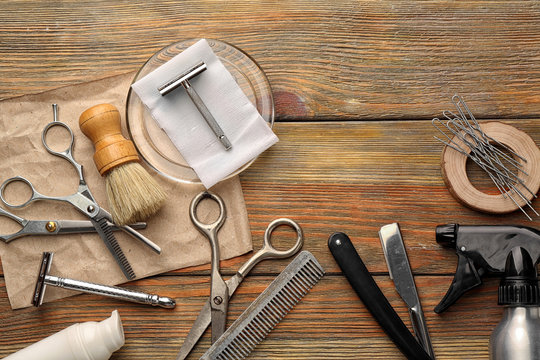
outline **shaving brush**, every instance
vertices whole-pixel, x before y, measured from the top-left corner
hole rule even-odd
[[[165,200],[165,194],[158,184],[141,165],[139,157],[132,141],[126,139],[121,132],[120,115],[116,107],[110,104],[101,104],[92,107],[83,112],[78,120],[81,131],[94,143],[95,150],[94,161],[100,174],[106,178],[106,188],[108,200],[113,220],[118,225],[124,225],[140,221],[144,221],[157,212]]]

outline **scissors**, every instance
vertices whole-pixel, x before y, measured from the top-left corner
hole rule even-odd
[[[83,175],[83,169],[81,165],[75,161],[72,154],[74,143],[74,136],[72,131],[67,124],[57,120],[57,111],[56,104],[53,104],[54,116],[54,120],[45,126],[42,132],[42,142],[46,150],[51,154],[62,158],[68,161],[77,171],[79,178],[78,191],[70,195],[57,197],[47,196],[40,193],[34,188],[30,181],[20,175],[6,180],[0,187],[0,198],[5,205],[11,208],[22,208],[35,201],[44,200],[56,201],[69,203],[89,218],[96,231],[100,236],[118,264],[126,277],[131,280],[135,278],[135,274],[116,240],[111,228],[113,222],[111,214],[99,206],[92,195]],[[49,130],[56,126],[60,126],[67,130],[71,137],[70,142],[65,150],[61,151],[55,151],[49,147],[46,140],[46,136]],[[16,182],[22,183],[31,189],[30,198],[19,204],[11,204],[5,198],[6,186]],[[141,241],[159,254],[161,251],[160,247],[129,226],[119,226],[120,229],[136,239]]]
[[[96,229],[91,221],[85,220],[28,220],[9,212],[2,208],[0,208],[0,216],[8,217],[18,223],[22,228],[16,232],[9,234],[0,235],[0,239],[6,243],[25,236],[36,235],[49,235],[70,234],[96,232]],[[144,221],[129,225],[135,229],[145,229],[147,224]],[[111,230],[116,231],[120,230],[115,224],[108,224],[111,226]]]
[[[255,265],[266,259],[279,259],[291,257],[299,251],[303,245],[303,232],[299,225],[292,220],[285,218],[276,219],[269,224],[265,232],[263,245],[229,280],[224,281],[219,272],[219,248],[217,238],[217,232],[223,224],[225,217],[225,207],[221,198],[217,195],[210,192],[203,192],[193,199],[190,208],[190,217],[195,226],[209,239],[212,249],[211,290],[211,294],[194,323],[177,356],[176,360],[182,360],[187,357],[208,326],[212,323],[212,344],[225,330],[228,301],[245,277]],[[288,250],[282,251],[275,249],[271,243],[271,234],[279,225],[288,225],[296,231],[297,237],[296,243]],[[209,198],[217,202],[220,208],[220,216],[213,224],[203,224],[197,219],[196,212],[197,205],[205,198]]]

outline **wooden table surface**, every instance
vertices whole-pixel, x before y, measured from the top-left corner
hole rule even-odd
[[[327,239],[335,230],[347,233],[388,299],[409,327],[407,310],[390,280],[377,233],[381,226],[395,221],[400,224],[436,354],[438,359],[488,359],[488,338],[503,311],[497,304],[497,278],[486,278],[483,286],[465,295],[442,316],[432,312],[451,283],[457,259],[453,250],[439,247],[433,233],[437,224],[518,224],[539,227],[538,217],[531,222],[518,212],[495,217],[467,209],[455,201],[443,183],[439,165],[441,149],[429,120],[451,107],[452,94],[461,93],[478,119],[501,120],[526,132],[539,144],[540,138],[540,8],[538,1],[509,0],[501,1],[321,1],[317,0],[261,1],[47,1],[2,1],[0,16],[0,98],[4,99],[136,70],[155,52],[170,43],[189,38],[216,38],[236,45],[255,59],[269,77],[275,99],[276,118],[275,131],[281,140],[240,175],[255,247],[259,247],[266,224],[278,216],[296,219],[306,232],[305,248],[315,254],[328,274],[251,354],[251,359],[400,359],[404,358],[378,326],[349,285],[327,249]],[[0,279],[0,356],[5,356],[77,322],[103,319],[118,308],[124,324],[126,343],[111,359],[173,359],[209,293],[209,265],[203,265],[129,283],[134,288],[170,295],[178,301],[175,310],[151,308],[84,294],[34,308],[12,311],[8,302],[3,275]],[[229,325],[286,265],[288,261],[270,261],[257,266],[230,301]],[[221,263],[226,278],[248,259],[250,254]],[[189,359],[197,359],[211,343],[208,330]],[[477,173],[479,186],[488,186]]]

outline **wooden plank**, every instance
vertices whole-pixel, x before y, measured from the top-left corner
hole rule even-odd
[[[165,276],[137,282],[138,289],[174,297],[177,301],[177,308],[171,310],[135,305],[91,295],[80,295],[35,308],[11,311],[7,302],[4,283],[0,280],[0,323],[4,333],[0,341],[0,356],[2,357],[56,332],[74,323],[86,321],[99,321],[109,316],[112,310],[118,309],[125,329],[126,345],[112,356],[113,360],[134,359],[173,359],[209,293],[209,278],[199,276]],[[403,357],[367,311],[342,275],[331,274],[324,277],[255,350],[250,359],[361,359],[402,359]],[[483,287],[468,294],[443,315],[438,315],[432,312],[449,282],[450,277],[417,276],[416,280],[436,354],[438,359],[488,359],[487,346],[490,333],[502,315],[502,308],[496,305],[497,280],[489,279]],[[229,325],[272,280],[273,276],[248,276],[231,301],[228,321]],[[410,326],[406,308],[394,289],[393,284],[387,276],[375,276],[376,281],[405,323]],[[189,359],[198,359],[211,343],[208,330]]]
[[[437,132],[427,121],[408,121],[404,122],[290,123],[276,125],[275,129],[280,141],[241,175],[242,184],[255,241],[261,238],[265,224],[274,218],[282,216],[294,218],[304,227],[307,248],[321,258],[323,265],[333,271],[338,271],[325,245],[329,235],[336,231],[343,231],[349,235],[369,269],[374,272],[386,272],[381,248],[377,233],[381,226],[393,222],[400,223],[414,272],[425,274],[450,274],[455,271],[456,257],[452,250],[443,248],[435,242],[435,226],[447,223],[476,224],[521,224],[527,226],[537,226],[538,218],[531,222],[519,212],[498,216],[483,214],[462,206],[448,192],[440,174],[440,160],[441,146],[432,137]],[[536,120],[507,122],[528,133],[538,144],[540,133],[540,122]],[[262,264],[254,271],[265,271],[267,265]],[[482,173],[472,173],[478,181]],[[538,208],[539,203],[536,199],[533,204]]]
[[[449,98],[457,91],[464,96],[478,118],[540,117],[540,98],[537,91],[540,85],[540,11],[535,0],[488,1],[482,0],[463,2],[436,0],[419,2],[371,1],[317,1],[295,0],[280,2],[266,0],[253,3],[238,0],[225,2],[205,1],[89,1],[38,2],[27,0],[17,0],[2,3],[0,42],[0,99],[135,70],[157,50],[176,41],[204,36],[226,41],[244,50],[258,62],[268,75],[274,92],[278,119],[393,119],[430,118],[451,107]]]
[[[439,166],[441,147],[432,137],[437,132],[427,121],[386,122],[278,123],[274,129],[281,140],[257,160],[241,177],[255,248],[261,246],[265,228],[273,220],[279,217],[289,217],[297,221],[304,229],[306,240],[305,248],[313,252],[328,270],[336,273],[338,269],[327,249],[327,239],[335,230],[348,233],[370,271],[378,273],[387,271],[377,233],[380,227],[391,222],[399,222],[414,272],[422,274],[453,274],[457,259],[452,250],[443,248],[435,242],[435,226],[446,223],[477,224],[519,224],[527,226],[538,224],[538,218],[532,224],[520,212],[499,216],[483,214],[462,206],[450,195],[443,182]],[[540,120],[517,120],[506,122],[530,134],[535,141],[540,143]],[[250,255],[222,262],[224,274],[233,274]],[[294,241],[292,232],[279,229],[274,240],[283,248]],[[255,273],[276,273],[276,265],[263,262],[254,269]],[[191,274],[208,274],[208,265],[179,271]],[[0,217],[0,226],[9,220]],[[535,200],[535,207],[539,210],[539,201]]]
[[[281,141],[265,153],[248,169],[241,176],[255,248],[261,245],[264,231],[268,223],[277,217],[289,217],[296,220],[304,229],[306,240],[305,248],[313,252],[328,270],[336,273],[338,269],[327,249],[327,239],[334,231],[342,231],[349,235],[371,272],[379,273],[387,271],[378,237],[378,231],[381,226],[393,222],[400,223],[413,271],[419,274],[454,274],[457,258],[452,250],[444,248],[435,242],[435,226],[446,223],[475,224],[520,224],[526,226],[538,226],[538,217],[532,223],[520,212],[496,216],[476,212],[461,205],[450,195],[442,180],[439,163],[442,147],[431,137],[437,133],[427,121],[390,122],[300,123],[278,123],[274,128]],[[540,139],[540,120],[518,120],[506,122],[528,133],[538,143]],[[225,273],[232,274],[251,255],[247,255],[221,263]],[[472,182],[492,191],[493,187],[481,172],[470,171]],[[283,248],[294,241],[292,232],[278,231],[276,240]],[[262,263],[254,269],[254,273],[274,273],[275,264]],[[183,273],[207,273],[208,266],[185,269]],[[533,203],[538,211],[538,203],[536,199]]]
[[[519,214],[497,217],[484,215],[462,208],[447,192],[440,178],[438,166],[440,146],[431,139],[431,125],[424,121],[388,123],[370,122],[325,123],[279,123],[275,129],[281,141],[259,159],[241,176],[256,247],[260,246],[266,223],[279,216],[288,216],[299,221],[306,233],[306,248],[315,254],[329,274],[254,353],[252,358],[294,359],[307,358],[354,359],[363,358],[398,359],[402,357],[359,302],[326,249],[326,240],[333,231],[347,231],[377,281],[408,325],[406,309],[397,296],[389,279],[377,235],[379,226],[395,221],[400,223],[432,335],[437,355],[439,359],[488,359],[487,344],[490,332],[502,314],[496,304],[497,279],[487,279],[484,286],[467,294],[444,315],[435,315],[431,311],[444,295],[451,281],[456,262],[453,252],[434,243],[434,226],[446,222],[531,224]],[[0,290],[0,324],[7,330],[0,346],[0,354],[5,355],[78,321],[103,319],[114,308],[120,309],[126,327],[127,345],[112,359],[173,358],[196,316],[209,290],[208,266],[201,266],[165,276],[134,282],[129,285],[175,297],[179,306],[173,311],[135,306],[88,295],[63,300],[40,309],[10,310],[5,292]],[[273,276],[283,269],[287,261],[272,261],[258,265],[231,303],[231,321],[264,289]],[[520,120],[510,123],[529,133],[538,141],[540,121]],[[222,262],[225,273],[232,274],[250,255]],[[197,358],[210,343],[207,333],[192,358]],[[292,238],[290,232],[278,231],[277,243],[281,245]]]
[[[431,311],[445,294],[457,261],[452,249],[444,249],[434,242],[434,229],[439,223],[494,224],[511,223],[536,226],[518,213],[502,216],[489,216],[464,208],[451,197],[441,179],[439,167],[440,145],[431,138],[436,133],[427,120],[452,107],[449,97],[460,91],[478,118],[521,119],[508,121],[540,141],[540,99],[536,90],[540,84],[540,11],[535,0],[453,2],[440,0],[418,2],[293,0],[285,2],[205,1],[67,1],[51,3],[17,0],[2,3],[0,41],[0,99],[135,70],[153,53],[173,41],[202,36],[224,40],[248,52],[267,73],[275,96],[277,122],[275,129],[281,140],[241,175],[255,247],[260,246],[266,225],[277,216],[288,216],[300,222],[306,234],[305,248],[313,252],[329,273],[249,357],[255,359],[400,359],[404,358],[376,324],[341,274],[325,245],[329,235],[336,230],[348,233],[371,272],[407,325],[407,311],[390,282],[377,234],[379,227],[394,220],[400,223],[438,359],[488,359],[488,337],[503,311],[496,304],[497,279],[486,278],[484,286],[468,293],[443,316]],[[151,308],[88,295],[67,298],[42,307],[12,311],[8,304],[4,278],[0,276],[0,325],[4,329],[0,345],[0,358],[79,321],[102,320],[118,307],[126,329],[126,346],[111,359],[173,359],[209,292],[208,264],[130,283],[126,286],[175,297],[179,305],[173,310]],[[255,268],[231,302],[229,325],[289,261],[266,261]],[[226,276],[231,275],[251,254],[221,263]],[[190,358],[198,358],[211,343],[208,331]],[[293,239],[290,232],[279,230],[276,243],[283,247]],[[492,191],[480,174],[471,169],[471,176],[478,187]],[[393,120],[399,121],[370,122],[354,120]]]

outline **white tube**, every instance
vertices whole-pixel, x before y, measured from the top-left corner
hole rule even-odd
[[[4,360],[106,360],[110,358],[113,352],[119,349],[124,345],[124,334],[122,324],[117,310],[115,310],[110,317],[100,322],[93,322],[77,323],[65,329],[4,358]]]

